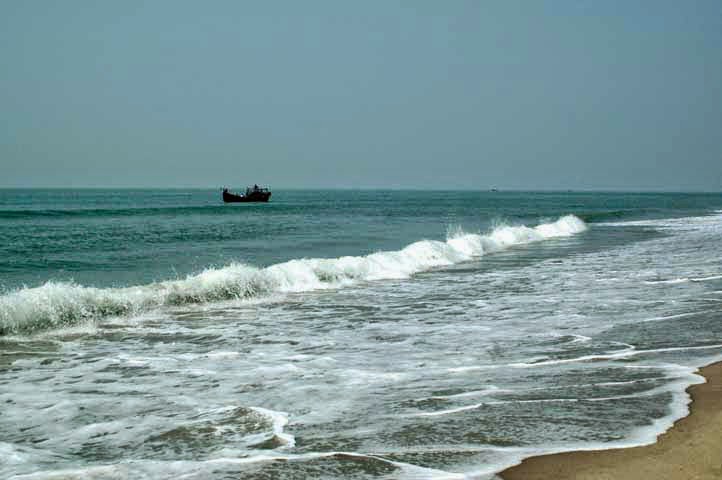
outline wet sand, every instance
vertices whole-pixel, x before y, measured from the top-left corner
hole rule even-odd
[[[672,428],[658,438],[656,443],[646,446],[622,449],[571,452],[528,458],[519,465],[503,471],[500,475],[504,480],[664,480],[722,480],[722,362],[701,368],[700,373],[707,379],[707,383],[692,386],[687,390],[692,398],[690,415],[677,421]]]

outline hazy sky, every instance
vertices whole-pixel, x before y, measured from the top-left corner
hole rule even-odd
[[[481,1],[149,1],[5,1],[0,2],[0,186],[132,186],[209,187],[262,183],[277,187],[327,187],[600,189],[722,190],[722,1]]]

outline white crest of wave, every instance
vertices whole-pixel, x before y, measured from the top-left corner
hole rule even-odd
[[[532,228],[525,226],[499,226],[487,235],[457,233],[446,241],[457,250],[471,256],[478,256],[503,250],[513,246],[535,242],[558,237],[567,237],[585,231],[587,228],[585,223],[577,217],[572,215],[567,215],[551,223],[544,223]]]
[[[446,241],[422,240],[411,244],[399,251],[379,252],[364,256],[349,256],[331,259],[298,259],[262,268],[235,263],[221,268],[210,268],[182,279],[124,288],[93,288],[65,282],[48,282],[37,288],[24,288],[0,297],[0,335],[16,332],[24,332],[61,327],[112,316],[130,315],[164,306],[262,297],[276,293],[309,291],[328,288],[338,288],[360,281],[407,278],[416,273],[438,267],[452,265],[517,245],[572,235],[586,230],[585,222],[570,214],[554,222],[541,224],[533,228],[524,226],[499,226],[486,235],[456,231]]]

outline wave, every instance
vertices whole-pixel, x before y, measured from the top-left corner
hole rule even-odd
[[[278,293],[299,292],[340,287],[362,281],[408,278],[416,273],[439,267],[448,266],[518,245],[541,241],[546,239],[570,236],[586,230],[586,224],[577,217],[568,214],[553,222],[532,227],[520,226],[498,226],[486,235],[458,232],[449,235],[446,241],[422,240],[411,244],[399,251],[378,252],[365,256],[351,256],[329,259],[297,259],[263,268],[236,263],[220,268],[210,268],[198,274],[179,279],[123,288],[94,288],[67,282],[48,282],[38,287],[20,289],[0,297],[0,336],[15,333],[29,333],[117,316],[128,316],[163,307],[231,300],[260,298]]]
[[[578,217],[587,223],[594,223],[612,220],[617,220],[632,216],[640,216],[640,210],[609,210],[607,211],[581,212],[577,213]]]
[[[689,277],[683,277],[671,279],[661,280],[654,280],[646,281],[643,283],[652,285],[657,284],[673,284],[693,282],[695,283],[704,282],[722,279],[722,275],[711,275],[711,276],[695,278]]]
[[[612,210],[578,211],[574,213],[586,223],[598,223],[615,222],[654,217],[663,218],[667,216],[674,216],[675,212],[659,207],[638,207],[634,208],[623,208]]]

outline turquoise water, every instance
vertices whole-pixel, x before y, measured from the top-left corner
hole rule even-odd
[[[183,276],[211,266],[218,268],[235,261],[264,266],[297,258],[329,258],[347,255],[363,255],[381,250],[397,250],[420,239],[445,239],[449,229],[460,228],[470,232],[486,231],[496,223],[533,224],[565,214],[574,214],[587,222],[700,215],[720,204],[719,195],[477,192],[331,191],[276,191],[270,204],[226,205],[219,202],[220,192],[197,190],[0,190],[0,234],[4,240],[0,246],[0,285],[7,289],[24,285],[37,286],[49,280],[74,280],[84,285],[109,286],[133,285]]]
[[[275,191],[269,204],[223,205],[216,190],[0,190],[0,477],[52,478],[59,471],[70,477],[197,478],[485,478],[524,457],[541,452],[647,443],[686,412],[685,386],[700,381],[693,369],[722,357],[722,195],[546,192]]]

